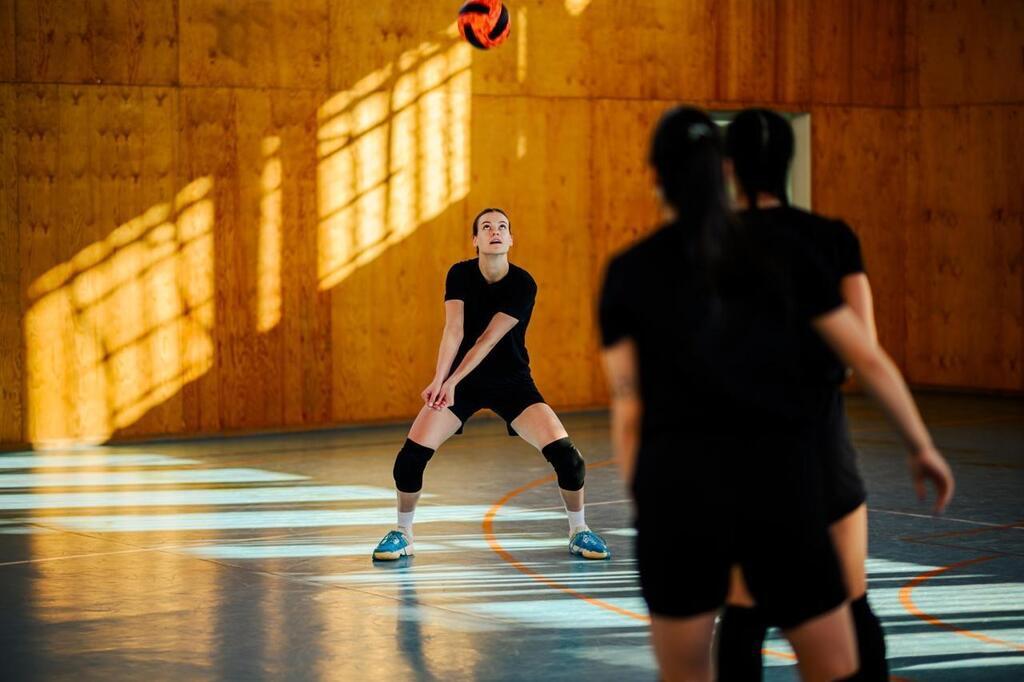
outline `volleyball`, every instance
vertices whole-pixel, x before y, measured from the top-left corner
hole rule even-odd
[[[469,0],[460,7],[458,22],[460,32],[467,41],[475,48],[485,50],[498,46],[506,40],[510,32],[510,18],[508,10],[500,0]]]

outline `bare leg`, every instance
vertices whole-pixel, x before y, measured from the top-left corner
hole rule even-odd
[[[566,430],[550,406],[544,403],[537,403],[525,409],[511,424],[515,432],[539,451],[548,444],[569,436]],[[584,508],[584,489],[573,491],[560,488],[560,493],[567,510],[573,512],[578,512]]]
[[[798,657],[798,668],[802,679],[806,682],[829,682],[850,676],[858,669],[857,648],[852,619],[848,605],[844,603],[835,609],[812,619],[796,627],[783,631]]]
[[[661,679],[667,682],[710,682],[712,678],[712,659],[711,650],[715,611],[687,618],[668,618],[651,615],[651,630],[652,642],[661,673]]]
[[[863,504],[830,526],[830,531],[834,546],[840,562],[848,595],[851,600],[856,600],[863,596],[867,590],[865,564],[867,556],[867,506]]]
[[[447,409],[436,410],[424,405],[421,409],[409,431],[408,439],[418,444],[431,449],[436,450],[457,431],[461,423],[454,413]],[[404,513],[411,512],[415,510],[422,491],[410,492],[397,491],[398,499],[398,511]]]

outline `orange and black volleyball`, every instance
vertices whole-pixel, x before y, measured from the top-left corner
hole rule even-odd
[[[506,40],[510,32],[510,17],[506,6],[499,0],[469,0],[460,7],[458,21],[459,29],[464,38],[474,47],[483,50],[490,49],[499,45]]]

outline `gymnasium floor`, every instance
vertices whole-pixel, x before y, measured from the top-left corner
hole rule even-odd
[[[628,505],[610,465],[606,414],[565,415],[566,426],[589,461],[588,520],[610,543],[615,556],[608,563],[579,561],[566,554],[566,524],[546,461],[520,440],[507,438],[499,421],[478,417],[432,460],[417,521],[417,557],[392,564],[372,564],[369,551],[394,521],[391,466],[404,426],[0,455],[0,645],[5,679],[20,680],[378,680],[655,680],[656,676],[634,575]],[[1024,680],[1024,400],[925,394],[920,400],[927,419],[958,477],[958,496],[943,519],[931,518],[913,499],[897,439],[874,409],[859,398],[850,401],[853,425],[871,495],[871,596],[887,632],[893,675],[910,680]],[[784,644],[772,638],[766,662],[768,680],[796,679]]]

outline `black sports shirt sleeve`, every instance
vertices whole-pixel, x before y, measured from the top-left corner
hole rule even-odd
[[[614,259],[607,267],[598,303],[598,314],[602,345],[607,348],[632,335],[633,331],[629,303],[625,288],[626,279],[622,271],[623,267],[619,259]]]
[[[845,222],[837,221],[838,275],[841,278],[849,275],[865,272],[859,239],[853,231]]]
[[[497,312],[504,313],[520,321],[528,318],[534,306],[537,292],[537,286],[531,276],[527,275],[510,282],[513,286],[504,288],[500,298],[497,302]]]
[[[841,306],[843,302],[835,278],[829,276],[828,270],[815,255],[806,250],[800,249],[794,255],[794,271],[799,312],[802,318],[809,320],[831,312]]]
[[[460,300],[465,301],[466,297],[466,287],[463,269],[457,264],[451,267],[447,273],[445,287],[445,301],[454,300]]]

